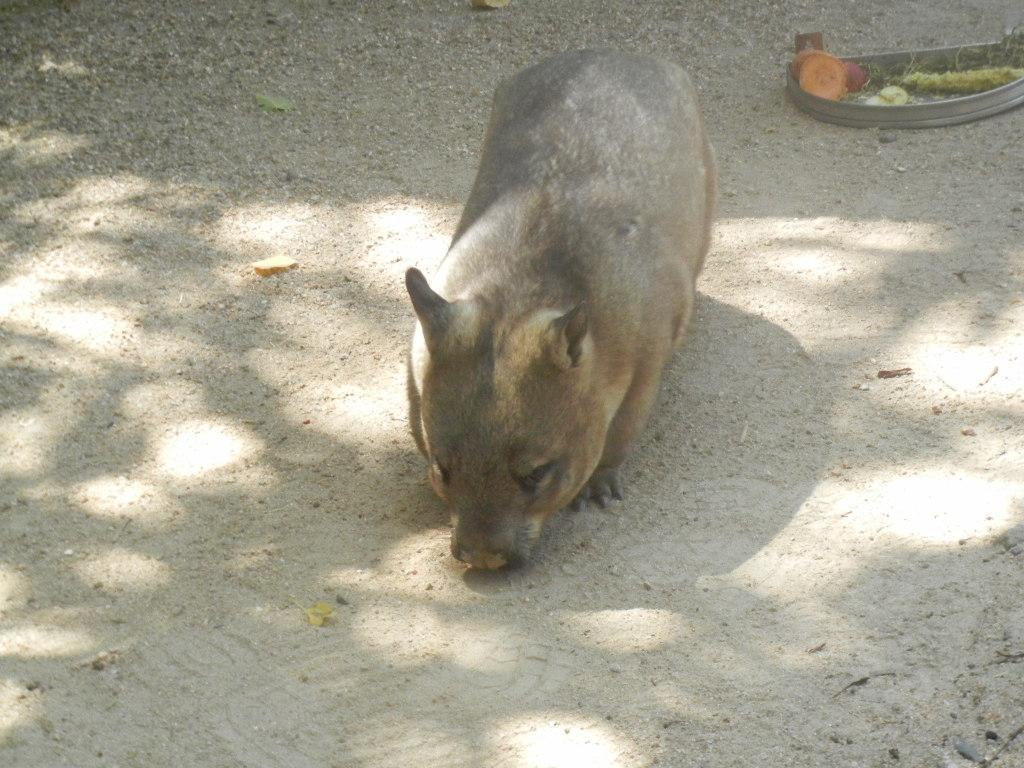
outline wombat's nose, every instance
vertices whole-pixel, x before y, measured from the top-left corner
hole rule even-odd
[[[508,563],[508,557],[499,553],[480,551],[465,548],[453,537],[451,543],[451,551],[455,558],[475,568],[491,570],[503,567]]]

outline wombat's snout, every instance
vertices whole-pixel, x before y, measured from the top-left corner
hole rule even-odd
[[[515,564],[523,559],[523,554],[515,549],[515,536],[511,534],[485,536],[468,534],[457,525],[451,536],[451,552],[455,558],[475,568],[492,570]]]

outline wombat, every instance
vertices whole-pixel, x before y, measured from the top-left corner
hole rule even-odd
[[[411,427],[417,445],[430,463],[429,481],[452,513],[451,550],[455,557],[477,568],[497,568],[527,558],[548,516],[571,504],[579,509],[590,499],[603,506],[623,495],[618,469],[647,419],[667,360],[684,336],[694,303],[694,285],[709,246],[716,181],[715,163],[691,80],[679,66],[646,56],[607,51],[579,51],[554,56],[524,70],[498,87],[474,185],[446,256],[431,286],[420,270],[409,268],[405,281],[418,320],[409,357],[408,387]]]

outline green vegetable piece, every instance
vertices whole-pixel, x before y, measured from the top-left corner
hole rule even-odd
[[[287,100],[279,97],[275,97],[262,94],[257,94],[255,99],[258,105],[267,112],[285,112],[294,110],[293,105]]]
[[[950,95],[979,93],[1002,86],[1024,77],[1024,69],[1008,67],[991,67],[968,70],[936,73],[932,72],[915,72],[902,77],[901,84],[908,89],[937,94]]]

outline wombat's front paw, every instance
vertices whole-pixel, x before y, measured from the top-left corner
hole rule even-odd
[[[593,500],[602,508],[608,507],[612,500],[623,500],[623,490],[621,481],[619,477],[617,468],[611,467],[597,469],[588,482],[570,505],[574,511],[585,511],[589,500]]]

